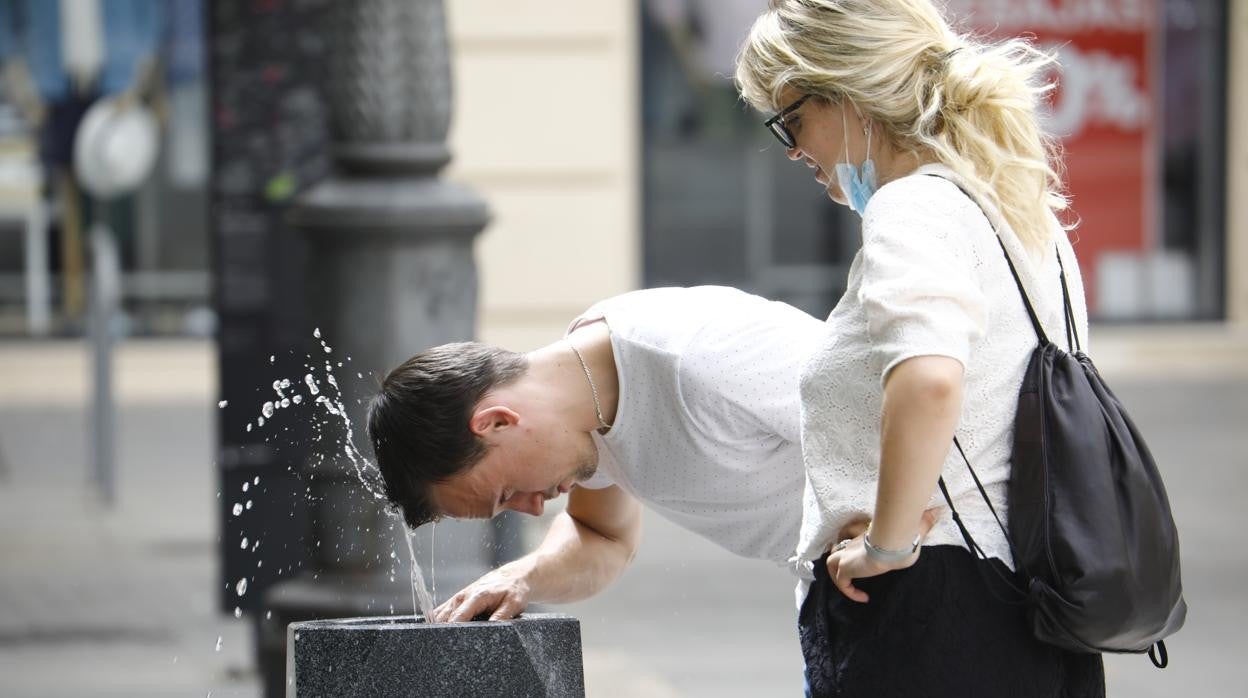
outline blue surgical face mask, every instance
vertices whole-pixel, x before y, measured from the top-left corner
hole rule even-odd
[[[850,208],[861,216],[865,210],[868,201],[878,188],[878,182],[875,163],[870,154],[872,124],[868,122],[867,133],[867,157],[861,166],[855,166],[849,162],[847,119],[845,115],[845,108],[848,104],[843,103],[842,108],[843,127],[846,161],[837,163],[835,169],[838,185],[846,199]]]

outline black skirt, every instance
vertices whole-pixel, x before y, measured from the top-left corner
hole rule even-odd
[[[854,582],[870,595],[870,602],[863,604],[848,600],[830,581],[824,558],[815,564],[815,578],[799,613],[799,635],[805,662],[807,696],[933,697],[1104,698],[1104,668],[1100,655],[1069,652],[1034,639],[1027,624],[1024,607],[1008,600],[1017,596],[989,566],[1007,577],[1013,575],[999,560],[979,561],[958,545],[925,547],[914,567]]]

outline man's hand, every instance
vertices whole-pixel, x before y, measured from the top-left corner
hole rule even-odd
[[[841,529],[841,539],[833,548],[827,560],[827,567],[830,577],[839,590],[848,598],[856,602],[865,603],[870,599],[867,594],[853,585],[853,580],[877,576],[893,570],[908,568],[917,561],[921,550],[903,560],[893,563],[882,563],[866,555],[864,539],[870,520],[864,519],[851,522]],[[936,516],[929,510],[922,515],[920,527],[921,536],[925,538],[936,522]]]
[[[527,608],[530,586],[516,570],[503,567],[486,574],[453,596],[434,610],[432,614],[434,622],[458,622],[469,621],[483,614],[489,614],[489,620],[506,620],[516,617]]]

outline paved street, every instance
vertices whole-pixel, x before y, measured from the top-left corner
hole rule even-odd
[[[119,363],[119,504],[110,511],[99,506],[86,486],[86,422],[82,358],[64,346],[0,344],[0,696],[258,696],[247,625],[215,613],[215,474],[212,461],[215,408],[210,347],[185,343],[125,348]],[[791,581],[783,570],[736,559],[651,515],[639,558],[606,595],[561,609],[580,617],[585,644],[587,685],[591,696],[750,696],[801,695],[800,666],[794,634]],[[1110,696],[1239,696],[1248,678],[1241,656],[1243,619],[1248,617],[1248,552],[1238,539],[1248,520],[1243,503],[1248,490],[1248,377],[1192,374],[1179,380],[1109,377],[1148,438],[1164,471],[1183,536],[1185,581],[1190,609],[1188,625],[1170,644],[1172,668],[1157,672],[1143,656],[1112,657],[1107,661]]]

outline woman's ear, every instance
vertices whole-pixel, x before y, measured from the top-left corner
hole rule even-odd
[[[505,405],[495,405],[479,409],[471,416],[469,426],[472,433],[478,436],[484,436],[492,432],[502,430],[518,424],[520,417],[518,413]]]

